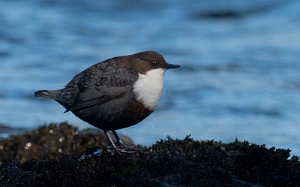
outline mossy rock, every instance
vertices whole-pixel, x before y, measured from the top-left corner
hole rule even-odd
[[[0,145],[5,148],[0,157],[2,161],[0,168],[0,186],[120,186],[300,186],[300,165],[298,157],[290,157],[290,150],[267,148],[263,145],[251,144],[245,141],[241,142],[237,140],[227,144],[215,141],[200,141],[194,140],[188,136],[182,140],[169,138],[157,142],[150,147],[139,146],[139,151],[133,154],[118,154],[105,147],[107,143],[103,134],[92,131],[80,131],[66,123],[45,126],[22,135],[13,136],[1,141]],[[102,153],[98,156],[89,157],[84,159],[80,159],[80,154],[95,146],[102,147]],[[28,141],[32,142],[30,148],[24,149]],[[62,136],[64,141],[59,141]],[[49,134],[51,128],[53,132]]]

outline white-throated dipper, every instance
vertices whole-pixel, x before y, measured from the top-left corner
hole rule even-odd
[[[146,51],[126,56],[120,56],[105,60],[90,67],[78,74],[62,89],[56,90],[42,90],[35,92],[35,96],[45,98],[54,99],[66,108],[66,112],[70,111],[84,121],[104,131],[105,134],[112,145],[116,150],[120,149],[114,143],[107,131],[112,131],[118,143],[123,145],[115,130],[131,126],[137,124],[151,114],[156,108],[160,99],[163,86],[163,79],[166,69],[177,68],[181,66],[168,64],[160,53],[152,51]]]

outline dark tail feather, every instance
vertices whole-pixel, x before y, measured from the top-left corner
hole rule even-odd
[[[59,93],[59,91],[57,90],[38,90],[40,91],[36,91],[34,94],[35,97],[40,97],[52,99],[56,99]]]

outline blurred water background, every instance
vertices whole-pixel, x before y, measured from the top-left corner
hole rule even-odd
[[[82,129],[92,127],[69,113],[64,114],[64,108],[54,101],[34,98],[33,91],[41,89],[60,89],[76,74],[93,64],[114,56],[130,54],[145,50],[153,50],[161,52],[169,63],[180,64],[183,68],[166,72],[163,93],[158,110],[140,124],[119,131],[132,137],[136,143],[148,145],[168,135],[174,138],[183,138],[190,133],[194,139],[213,139],[228,142],[236,138],[260,144],[266,144],[267,147],[290,148],[293,154],[300,155],[300,0],[233,0],[229,1],[217,0],[191,0],[187,1],[173,0],[112,0],[108,1],[88,0],[29,0],[25,1],[11,0],[1,0],[0,8],[0,124],[7,126],[0,131],[2,137],[21,129],[31,129],[46,123],[68,121]]]

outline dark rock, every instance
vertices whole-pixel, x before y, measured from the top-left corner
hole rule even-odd
[[[20,128],[12,127],[8,125],[4,124],[0,124],[0,137],[4,134],[8,133],[11,134],[16,134],[20,133],[25,132],[25,129],[24,128]],[[0,99],[2,97],[1,93],[0,95]]]
[[[299,158],[295,156],[290,158],[289,150],[271,148],[267,149],[264,145],[258,145],[237,141],[226,144],[214,141],[197,141],[187,137],[183,140],[176,140],[169,138],[157,142],[149,148],[140,146],[138,152],[133,154],[118,154],[105,146],[104,140],[100,138],[101,134],[80,131],[63,122],[60,126],[55,125],[45,126],[23,135],[11,137],[1,142],[5,147],[5,151],[11,156],[0,156],[3,163],[0,167],[0,186],[124,186],[300,186],[300,167]],[[93,156],[80,159],[80,155],[93,146],[100,146],[102,151],[98,156]],[[26,143],[30,139],[31,147],[25,151]],[[63,135],[65,139],[62,143],[58,140]],[[36,151],[29,152],[34,156],[29,156],[28,152],[31,148]],[[57,151],[60,147],[64,152]],[[49,136],[49,130],[53,131]]]

